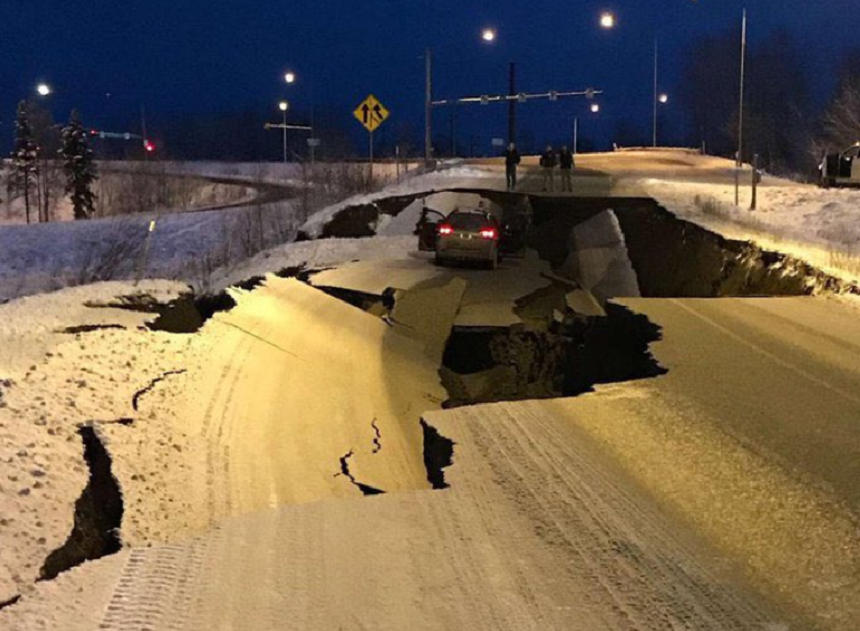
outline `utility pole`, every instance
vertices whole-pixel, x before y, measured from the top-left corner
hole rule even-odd
[[[286,164],[288,156],[287,155],[287,137],[286,114],[286,109],[283,109],[282,114],[282,122],[283,152],[283,163]]]
[[[315,87],[312,80],[310,87],[311,97],[311,126],[310,135],[313,141],[310,145],[311,171],[311,179],[313,180],[315,169],[315,154],[316,144],[315,127],[316,129],[315,120]],[[315,187],[312,187],[314,191],[315,193]]]
[[[517,131],[517,99],[509,99],[508,103],[509,107],[509,116],[508,143],[516,143]],[[510,61],[509,68],[509,96],[514,96],[517,94],[516,89],[516,63]]]
[[[450,132],[451,136],[452,158],[456,158],[457,154],[457,105],[455,104],[451,111],[451,118],[450,123],[451,127]]]
[[[745,63],[747,32],[747,18],[746,9],[743,10],[742,25],[741,54],[740,67],[739,114],[738,149],[738,166],[742,166],[743,128],[744,102],[745,74]]]
[[[432,60],[432,50],[428,47],[425,52],[425,167],[429,168],[432,158]]]
[[[145,108],[143,104],[141,106],[141,134],[143,138],[142,142],[143,146],[144,161],[148,161],[148,152],[146,147],[147,143],[147,134],[146,125]]]
[[[573,154],[576,155],[578,150],[578,116],[574,117],[573,126]]]
[[[743,127],[744,105],[745,62],[747,31],[747,17],[746,10],[744,7],[742,17],[741,51],[740,68],[739,111],[738,118],[738,147],[736,155],[735,184],[735,206],[739,206],[739,187],[740,172],[743,162],[742,152],[743,144]]]

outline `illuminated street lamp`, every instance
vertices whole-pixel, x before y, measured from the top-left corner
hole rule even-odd
[[[578,116],[574,117],[573,130],[573,153],[575,156],[578,152],[578,148],[579,130],[580,124]],[[600,105],[596,102],[592,102],[589,108],[591,112],[595,114],[599,113],[600,109]],[[586,97],[589,98],[593,98],[593,95]]]
[[[433,59],[431,47],[427,47],[425,51],[425,163],[429,164],[432,158],[432,89]],[[491,43],[495,41],[497,36],[495,29],[485,28],[481,34],[481,39],[486,43]]]
[[[668,102],[669,98],[667,94],[663,93],[659,95],[658,100],[661,104],[665,104]]]
[[[615,15],[611,12],[606,11],[601,14],[600,19],[600,26],[605,29],[613,29],[616,25],[616,19]]]
[[[39,95],[44,97],[50,95],[52,91],[49,85],[43,83],[37,84],[36,90]]]
[[[296,76],[294,72],[290,71],[289,71],[284,74],[284,79],[287,84],[291,84],[295,82],[296,80]]]

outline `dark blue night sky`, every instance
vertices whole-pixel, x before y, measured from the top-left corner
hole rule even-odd
[[[49,107],[61,119],[72,106],[79,106],[90,124],[114,125],[132,119],[143,102],[155,123],[178,113],[272,108],[280,97],[288,97],[297,110],[309,109],[312,96],[319,109],[342,112],[346,125],[353,105],[372,91],[392,110],[392,122],[409,122],[419,134],[422,124],[423,48],[431,44],[436,56],[436,97],[506,92],[507,62],[518,61],[522,90],[577,89],[592,86],[605,89],[603,121],[587,122],[598,126],[623,115],[647,124],[650,108],[652,44],[655,33],[662,44],[662,88],[671,94],[677,87],[682,51],[699,34],[739,27],[742,6],[748,7],[752,44],[780,26],[790,29],[805,48],[816,91],[826,95],[832,84],[831,65],[845,48],[860,42],[860,0],[823,1],[797,0],[657,0],[569,1],[367,0],[363,1],[265,0],[238,2],[230,0],[2,0],[0,7],[0,117],[4,136],[12,133],[9,124],[17,100],[32,95],[37,80],[48,81],[56,90]],[[568,125],[583,103],[530,103],[521,110],[522,127],[533,127],[538,136]],[[505,135],[505,108],[491,105],[462,108],[459,125],[463,137]],[[602,9],[615,10],[620,23],[614,31],[601,31],[596,22]],[[499,40],[489,47],[478,37],[485,24],[498,28]],[[300,74],[300,82],[287,88],[280,77],[288,67]],[[437,126],[447,125],[447,114],[439,113]]]

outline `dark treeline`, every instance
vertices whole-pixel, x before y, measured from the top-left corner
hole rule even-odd
[[[838,79],[834,95],[824,97],[813,94],[802,47],[788,31],[778,30],[748,49],[745,87],[743,157],[746,162],[758,153],[763,168],[775,173],[810,175],[825,150],[841,149],[860,138],[860,49],[845,52],[841,67],[833,69]],[[740,40],[738,33],[730,32],[698,40],[684,56],[685,61],[681,81],[680,97],[689,117],[690,129],[686,142],[694,146],[704,143],[709,154],[734,156],[738,142]]]
[[[209,114],[190,114],[170,117],[159,123],[151,135],[158,148],[158,159],[240,161],[278,161],[283,159],[283,132],[279,129],[264,129],[266,123],[280,124],[283,120],[279,112],[268,114],[257,109],[249,108],[241,111]],[[367,136],[350,117],[346,119],[342,112],[322,110],[316,112],[313,118],[307,112],[291,112],[287,119],[289,125],[310,126],[313,121],[314,135],[321,143],[315,150],[315,158],[320,161],[362,159],[368,155]],[[380,158],[394,157],[398,145],[402,156],[413,157],[421,150],[413,127],[405,123],[389,122],[375,134],[375,155]],[[290,161],[305,161],[311,157],[307,140],[312,135],[306,130],[287,130],[287,150]]]

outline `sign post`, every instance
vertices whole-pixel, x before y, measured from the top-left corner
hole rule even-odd
[[[389,111],[371,94],[355,109],[353,113],[356,119],[366,128],[369,133],[369,179],[371,186],[373,181],[373,136],[374,132],[390,115]]]

